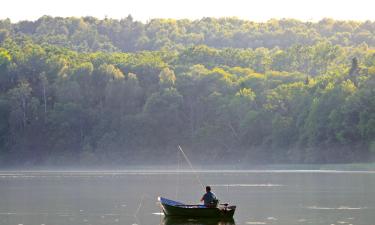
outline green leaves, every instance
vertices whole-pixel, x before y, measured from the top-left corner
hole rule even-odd
[[[165,68],[160,72],[159,77],[159,82],[161,86],[166,87],[170,87],[174,86],[176,79],[176,77],[173,71],[168,68]]]
[[[91,17],[79,18],[54,18],[46,16],[35,22],[22,22],[15,24],[5,21],[0,22],[0,28],[7,31],[6,39],[0,40],[0,149],[9,153],[6,157],[18,158],[28,151],[31,159],[47,163],[51,157],[57,161],[62,158],[77,163],[116,163],[131,162],[136,158],[143,159],[152,154],[161,158],[173,159],[176,145],[186,145],[198,159],[212,159],[211,154],[219,160],[236,162],[241,159],[246,162],[308,162],[312,163],[365,161],[374,149],[375,125],[374,79],[375,73],[374,43],[369,34],[358,30],[371,30],[372,24],[329,20],[309,24],[294,20],[274,20],[264,23],[256,23],[231,18],[221,19],[207,18],[195,21],[183,20],[153,20],[145,24],[135,21],[130,17],[119,21],[110,19],[100,20]],[[354,45],[359,40],[365,40],[366,44]],[[21,157],[20,164],[28,160]]]
[[[11,56],[8,51],[5,50],[0,48],[0,68],[4,68],[8,66],[10,64],[11,60]]]

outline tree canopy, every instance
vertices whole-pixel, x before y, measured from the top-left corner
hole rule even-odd
[[[195,160],[211,164],[219,162],[228,163],[329,163],[369,161],[375,154],[375,22],[338,21],[327,19],[315,23],[286,19],[259,23],[231,18],[191,20],[154,19],[144,24],[133,20],[130,16],[121,20],[106,19],[102,20],[90,17],[76,18],[65,18],[44,16],[37,20],[12,23],[8,20],[0,20],[0,162],[2,166],[23,165],[27,166],[48,165],[127,165],[138,162],[151,163],[153,159],[176,160],[176,145],[185,146]]]

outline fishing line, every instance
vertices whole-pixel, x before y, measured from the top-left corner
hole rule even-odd
[[[204,186],[201,181],[198,174],[194,169],[192,164],[188,158],[187,156],[182,149],[180,145],[178,145],[178,147],[185,159],[188,163],[192,171],[193,171],[196,178],[200,184],[202,188],[203,190],[204,188]]]
[[[140,225],[140,222],[138,218],[138,215],[141,210],[143,206],[143,203],[146,197],[147,198],[154,199],[154,198],[145,194],[143,194],[141,198],[137,209],[133,215],[134,219],[135,217],[136,223],[138,225]]]
[[[144,198],[145,198],[145,195],[142,195],[139,205],[135,213],[134,212],[134,217],[138,218],[137,217],[137,216],[142,206]]]
[[[180,154],[178,150],[177,155],[177,160],[178,164],[177,171],[177,178],[176,193],[176,199],[178,199],[179,190],[180,176]]]

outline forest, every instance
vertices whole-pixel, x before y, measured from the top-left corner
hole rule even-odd
[[[375,160],[375,21],[342,21],[326,19],[316,22],[305,22],[292,19],[270,20],[266,22],[256,22],[232,18],[204,18],[197,20],[153,19],[144,23],[134,20],[130,15],[122,19],[98,19],[93,17],[67,18],[44,16],[35,21],[22,21],[14,23],[8,19],[0,20],[0,167],[25,166],[124,166],[140,164],[176,164],[180,144],[194,162],[210,165],[239,165],[289,163],[339,163],[370,162]]]

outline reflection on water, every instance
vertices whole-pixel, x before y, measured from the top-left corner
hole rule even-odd
[[[167,225],[264,225],[322,225],[333,224],[374,225],[375,217],[375,172],[366,172],[274,171],[220,171],[200,172],[199,174],[204,183],[212,185],[215,193],[221,201],[237,205],[238,209],[234,215],[235,221],[169,219],[165,220],[156,196],[164,196],[184,202],[197,203],[202,195],[202,189],[196,181],[195,173],[184,172],[180,174],[173,171],[124,171],[54,172],[6,172],[0,171],[0,225],[42,225],[129,225],[133,224],[144,225],[156,224]]]
[[[170,217],[165,217],[163,221],[162,225],[235,225],[235,223],[233,219],[214,219],[210,218],[190,219],[182,218]]]

